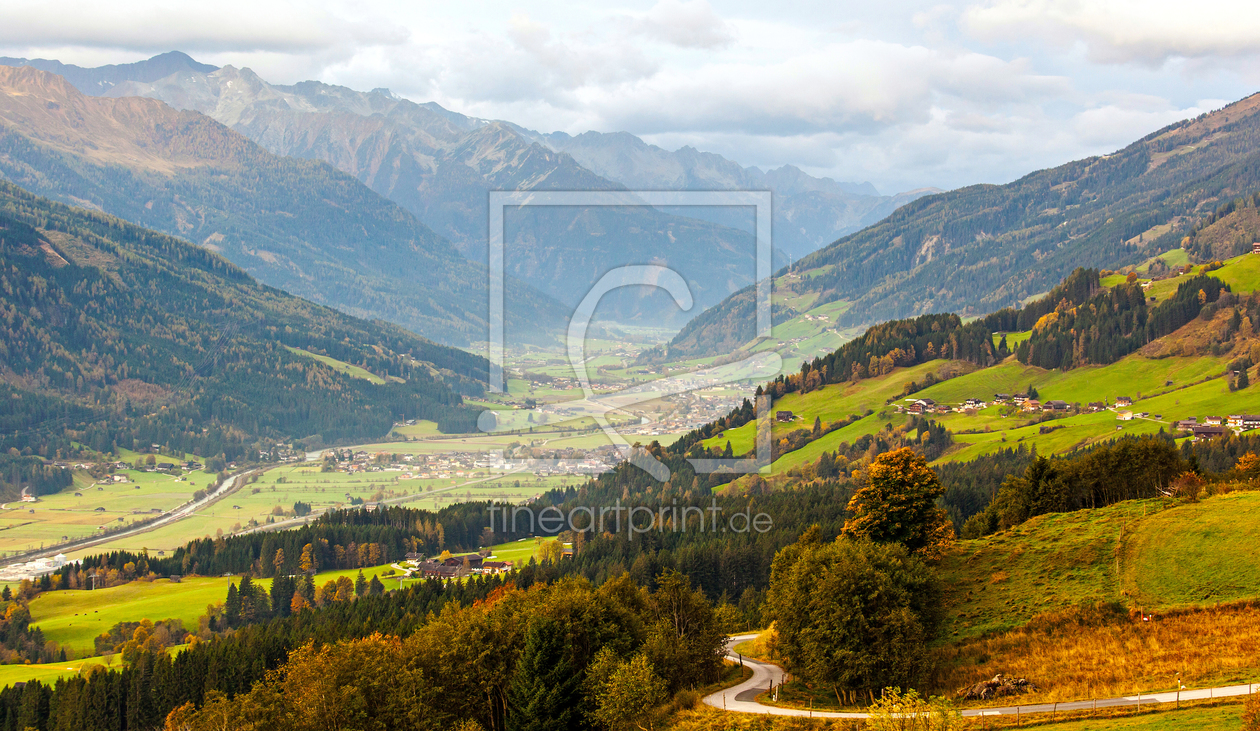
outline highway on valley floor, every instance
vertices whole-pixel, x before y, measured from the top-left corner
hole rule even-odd
[[[999,715],[1020,716],[1031,714],[1092,710],[1099,708],[1129,707],[1173,703],[1184,701],[1243,696],[1260,689],[1260,685],[1238,685],[1165,692],[1091,700],[987,708],[965,709],[960,712],[965,717],[995,716]],[[867,718],[870,714],[859,712],[828,712],[764,705],[756,701],[757,696],[769,689],[772,682],[776,687],[783,682],[785,672],[776,665],[756,661],[743,657],[742,664],[752,669],[754,675],[737,685],[714,693],[702,699],[707,705],[735,712],[822,718]],[[734,646],[744,641],[756,638],[758,634],[746,634],[731,637],[726,644],[726,657],[732,661],[741,662],[741,656],[733,651]]]

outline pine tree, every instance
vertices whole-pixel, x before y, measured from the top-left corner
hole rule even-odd
[[[509,686],[507,727],[508,731],[563,731],[581,728],[581,696],[579,683],[581,676],[571,664],[563,626],[553,618],[537,617],[527,630],[525,646]]]
[[[240,597],[235,583],[231,583],[229,587],[224,607],[224,619],[229,627],[236,627],[240,622],[241,602]]]
[[[360,569],[356,578],[354,587],[356,596],[362,597],[366,594],[368,587],[368,583],[362,571]]]
[[[383,594],[385,590],[384,586],[377,576],[374,575],[369,583],[368,594],[374,596],[378,596]]]
[[[812,437],[816,439],[822,435],[822,426],[820,417],[816,416],[813,427],[812,432]]]

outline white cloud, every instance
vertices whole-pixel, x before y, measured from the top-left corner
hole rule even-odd
[[[1171,59],[1234,58],[1260,54],[1260,4],[1222,0],[1206,0],[1190,3],[1183,0],[994,0],[968,8],[964,17],[965,26],[976,36],[987,40],[1010,39],[1040,39],[1061,45],[1084,44],[1091,60],[1106,63],[1136,63],[1158,66]]]
[[[144,2],[114,3],[84,2],[47,3],[40,0],[12,0],[6,1],[0,28],[1,44],[56,45],[163,52],[168,50],[309,53],[339,45],[397,43],[407,39],[405,30],[376,18],[346,18],[315,5],[303,5],[287,2],[252,2],[233,0],[211,4]]]
[[[677,0],[659,0],[634,26],[646,35],[682,48],[713,49],[727,46],[734,41],[733,30],[713,9],[707,0],[691,0],[684,2]]]
[[[523,4],[515,0],[483,0],[477,4],[344,0],[228,0],[214,6],[160,3],[153,0],[106,5],[79,0],[8,0],[0,10],[0,55],[38,56],[87,65],[135,61],[166,50],[185,50],[204,62],[250,67],[274,84],[313,79],[364,89],[384,86],[418,101],[432,101],[473,116],[508,120],[542,131],[628,131],[671,150],[685,144],[765,169],[790,164],[841,180],[870,180],[883,190],[1007,181],[1041,167],[1116,149],[1176,119],[1220,104],[1199,99],[1234,99],[1249,93],[1260,72],[1251,55],[1260,49],[1260,11],[1213,0],[1187,7],[1169,2],[1009,0],[885,0],[877,6],[733,4],[724,0],[623,0],[614,11],[595,4]]]

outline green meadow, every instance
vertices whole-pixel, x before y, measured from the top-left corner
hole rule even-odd
[[[960,541],[939,564],[946,593],[947,616],[941,637],[949,642],[1020,627],[1039,614],[1064,611],[1086,603],[1115,601],[1152,610],[1206,606],[1260,596],[1260,568],[1254,558],[1256,530],[1260,527],[1260,492],[1247,491],[1205,498],[1195,504],[1158,499],[1128,501],[1104,508],[1038,516],[1014,528],[981,539]]]
[[[789,394],[774,402],[772,411],[790,410],[799,418],[789,423],[773,422],[772,433],[776,439],[795,429],[811,428],[816,417],[825,422],[841,420],[854,413],[861,414],[870,409],[878,411],[885,409],[888,400],[897,397],[909,382],[919,380],[946,364],[942,361],[932,361],[907,368],[897,368],[890,374],[876,378],[864,379],[856,383],[847,382],[828,386],[806,394]],[[743,454],[754,447],[756,424],[751,422],[703,441],[706,447],[722,449],[729,439],[735,454]],[[846,441],[846,435],[865,433],[853,428],[856,424],[826,436],[827,441]]]
[[[150,517],[152,509],[167,511],[189,501],[196,490],[205,488],[215,477],[200,471],[187,473],[178,478],[166,473],[126,470],[118,473],[129,480],[123,483],[97,482],[84,473],[77,473],[74,485],[56,494],[40,496],[35,503],[9,502],[0,511],[0,552],[5,553],[30,550],[100,533],[101,526],[120,527]],[[160,456],[159,460],[174,459]]]
[[[319,361],[337,371],[353,377],[363,379],[378,385],[386,383],[385,379],[365,369],[325,355],[320,355],[298,348],[285,346],[290,352]]]

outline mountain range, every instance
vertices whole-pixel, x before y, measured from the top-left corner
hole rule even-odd
[[[247,69],[206,67],[183,54],[169,53],[126,67],[102,67],[99,77],[75,66],[71,78],[84,93],[115,97],[142,96],[160,99],[175,108],[203,112],[277,154],[326,161],[407,209],[472,260],[485,260],[487,191],[515,189],[564,190],[648,189],[652,190],[769,189],[774,191],[776,248],[782,264],[877,219],[928,190],[883,197],[869,184],[840,183],[811,177],[791,166],[765,173],[689,147],[671,153],[626,134],[541,134],[513,124],[464,116],[431,103],[416,104],[381,89],[363,92],[316,82],[273,86]],[[535,209],[520,217],[508,212],[507,271],[571,307],[599,274],[615,265],[664,262],[679,271],[690,282],[698,307],[682,314],[659,292],[623,292],[610,295],[602,311],[612,318],[678,325],[753,280],[752,217],[737,209]],[[5,63],[57,70],[71,68],[53,61],[0,58]]]
[[[955,312],[970,317],[1017,305],[1045,292],[1079,266],[1118,269],[1190,243],[1200,224],[1222,204],[1260,189],[1260,95],[1254,95],[1213,112],[1164,127],[1112,154],[1087,158],[1036,172],[1005,185],[978,185],[924,197],[903,206],[878,223],[843,238],[777,273],[776,302],[788,319],[828,304],[834,326],[854,327],[926,313]],[[749,344],[755,333],[745,317],[747,294],[738,294],[687,325],[668,347],[672,357],[730,353],[734,342]],[[1240,253],[1232,237],[1218,253]]]
[[[486,267],[471,261],[405,210],[325,162],[275,155],[208,117],[148,99],[88,97],[59,76],[30,67],[0,66],[0,175],[30,191],[57,200],[110,213],[143,226],[187,239],[220,253],[265,283],[357,316],[388,320],[443,342],[464,345],[485,340]],[[555,301],[514,280],[508,283],[508,299],[524,305],[507,313],[513,333],[557,331],[566,314]]]

